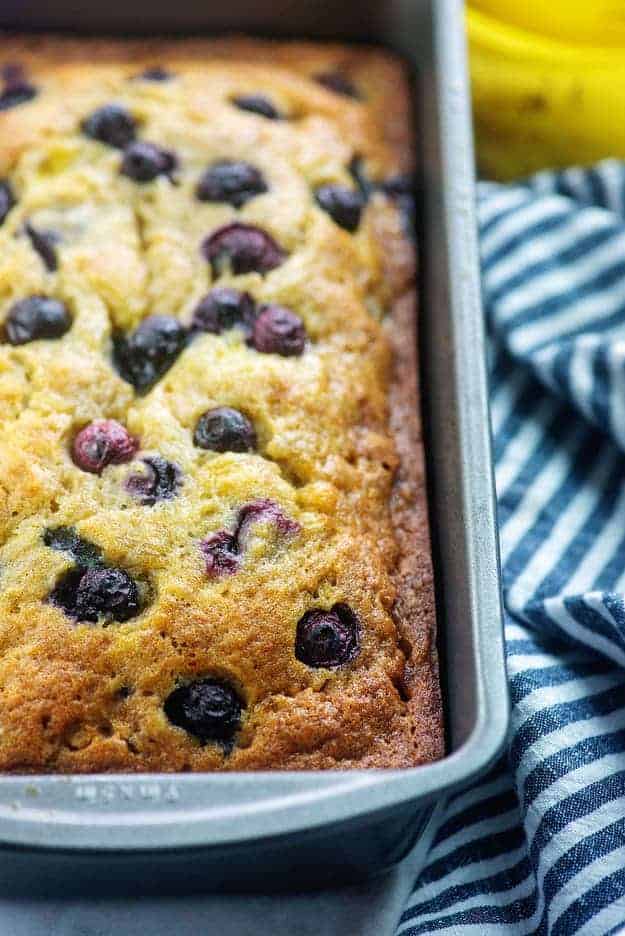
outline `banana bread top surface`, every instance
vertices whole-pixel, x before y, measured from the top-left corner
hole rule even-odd
[[[193,770],[412,766],[442,754],[441,712],[433,642],[434,613],[417,394],[414,331],[414,250],[405,229],[412,161],[409,89],[400,62],[380,50],[245,40],[124,42],[4,37],[0,59],[0,433],[0,769],[7,771]]]

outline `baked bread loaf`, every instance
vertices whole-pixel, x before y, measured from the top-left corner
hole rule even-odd
[[[6,36],[0,59],[0,421],[0,770],[21,772],[188,771],[412,766],[442,754],[441,712],[434,645],[434,606],[416,382],[414,252],[408,230],[413,159],[408,85],[399,61],[372,49],[241,40],[101,42]]]

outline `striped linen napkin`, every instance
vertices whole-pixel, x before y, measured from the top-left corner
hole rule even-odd
[[[490,343],[491,398],[512,717],[506,756],[484,780],[449,799],[425,868],[419,876],[396,933],[405,936],[425,933],[599,936],[625,928],[625,164],[607,160],[594,168],[541,173],[519,185],[479,184],[478,197],[484,296]]]

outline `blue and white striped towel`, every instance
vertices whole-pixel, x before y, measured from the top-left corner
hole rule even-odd
[[[592,169],[541,173],[521,185],[479,184],[478,197],[484,299],[491,345],[491,395],[512,719],[506,758],[482,782],[450,798],[426,866],[417,881],[396,933],[404,936],[426,933],[586,936],[616,933],[625,923],[625,165],[609,160]]]

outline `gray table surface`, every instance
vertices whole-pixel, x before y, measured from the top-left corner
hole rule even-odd
[[[437,823],[437,809],[413,851],[398,867],[383,876],[361,884],[328,891],[277,896],[249,895],[217,895],[173,897],[157,897],[55,900],[0,899],[0,936],[214,936],[373,936],[393,936],[406,901],[422,864]]]
[[[402,909],[403,899],[409,890],[412,877],[403,868],[367,885],[311,895],[268,896],[223,896],[94,900],[49,901],[7,900],[0,902],[0,932],[5,936],[213,936],[362,936],[391,936]]]

